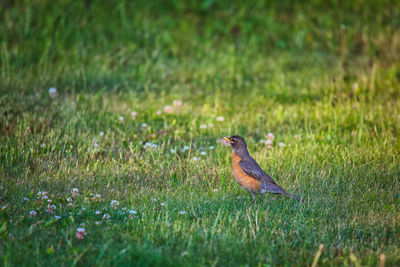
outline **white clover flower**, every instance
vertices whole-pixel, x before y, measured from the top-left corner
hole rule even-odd
[[[175,149],[170,149],[170,153],[173,153],[171,154],[175,153]]]
[[[124,121],[124,116],[120,116],[119,119],[119,120],[122,124]]]
[[[136,111],[132,111],[131,114],[132,119],[135,120],[137,116],[137,112]]]
[[[156,202],[158,200],[156,198],[152,198],[151,201]]]
[[[181,215],[185,215],[186,213],[186,211],[180,211],[179,214]]]
[[[47,192],[41,191],[39,191],[37,195],[37,199],[40,200],[44,200],[48,199]]]
[[[99,135],[102,136],[104,136],[104,132],[102,131],[100,131]]]
[[[96,141],[93,145],[94,149],[97,150],[101,147],[99,145]]]
[[[132,215],[132,214],[135,215],[137,214],[137,211],[133,209],[129,210],[128,213]]]
[[[86,234],[87,234],[85,230],[85,228],[81,227],[79,228],[77,228],[76,233],[76,237],[79,239],[83,239]]]
[[[157,110],[156,113],[156,115],[161,115],[162,114],[161,110]]]
[[[198,161],[198,158],[197,157],[193,157],[194,162],[195,161]]]
[[[202,155],[206,155],[206,152],[205,151],[201,151],[200,154]]]
[[[212,150],[214,149],[214,146],[210,146],[209,149]]]
[[[281,141],[278,145],[281,147],[285,147],[286,145],[282,142]]]
[[[265,143],[267,145],[272,145],[273,141],[271,140],[266,140]]]
[[[48,93],[49,91],[49,96],[54,99],[55,98],[58,96],[57,88],[53,87],[51,87],[50,89],[49,87]]]
[[[29,213],[30,218],[31,217],[33,217],[37,216],[37,212],[33,210],[32,209]]]
[[[147,123],[142,123],[141,126],[142,128],[146,128],[148,126]]]
[[[56,206],[53,204],[48,204],[47,209],[46,211],[51,214],[55,212],[53,211],[56,210]]]
[[[61,219],[61,216],[59,216],[55,215],[54,217],[53,215],[53,219],[57,220]]]
[[[75,197],[79,196],[79,189],[77,188],[72,188],[71,192],[73,197]]]
[[[189,146],[185,145],[183,148],[184,151],[189,150]]]
[[[95,224],[98,225],[100,224],[100,221],[95,221]]]
[[[205,124],[201,124],[200,127],[200,129],[207,129],[207,125]]]
[[[213,189],[213,192],[218,192],[218,189]]]
[[[95,194],[92,196],[92,200],[99,200],[101,196],[100,194]]]
[[[213,127],[214,129],[214,126],[211,122],[208,126],[208,128],[212,129]]]
[[[117,209],[119,205],[119,202],[116,200],[112,200],[110,204],[112,208]]]
[[[180,100],[174,100],[173,102],[173,106],[175,109],[179,109],[182,105],[182,101]]]
[[[159,204],[162,206],[166,206],[166,204],[167,203],[163,202]]]
[[[173,110],[172,106],[168,105],[165,105],[163,109],[165,113],[169,114],[173,112]]]
[[[47,200],[48,203],[52,203],[53,201],[50,199]]]
[[[98,211],[95,211],[95,215],[100,215],[102,212],[100,210],[96,210]]]
[[[268,133],[266,136],[266,137],[268,140],[272,140],[273,142],[274,138],[274,135],[272,133]]]
[[[220,122],[224,121],[224,117],[222,116],[218,116],[216,119],[216,121]]]
[[[103,220],[107,220],[111,218],[111,216],[110,215],[106,213],[107,214],[104,214],[102,218]]]

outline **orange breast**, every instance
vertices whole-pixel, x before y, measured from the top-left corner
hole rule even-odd
[[[249,191],[254,192],[259,192],[261,183],[257,180],[250,176],[244,173],[241,169],[239,163],[241,159],[236,153],[233,153],[232,158],[233,175],[241,187]]]

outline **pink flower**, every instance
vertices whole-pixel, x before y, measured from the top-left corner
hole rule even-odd
[[[285,147],[286,145],[282,142],[281,141],[278,145],[281,147]]]
[[[216,121],[220,122],[224,121],[224,117],[222,116],[218,116],[216,119]]]
[[[87,233],[83,227],[79,227],[81,228],[77,228],[76,233],[76,237],[79,239],[83,239],[84,237]]]
[[[174,100],[173,103],[173,107],[176,109],[180,108],[182,105],[182,101],[178,100]]]
[[[164,112],[168,114],[169,114],[173,112],[173,110],[172,106],[168,105],[167,105],[165,106],[164,107]]]
[[[71,192],[73,197],[75,197],[79,196],[79,189],[77,188],[73,188]]]
[[[131,116],[133,120],[135,120],[137,116],[137,112],[136,111],[132,111],[134,112],[131,112]]]
[[[272,133],[268,133],[266,136],[267,139],[273,141],[274,139],[274,135]]]
[[[29,217],[33,217],[37,216],[37,212],[33,210],[31,211],[30,211],[29,215],[31,216]]]

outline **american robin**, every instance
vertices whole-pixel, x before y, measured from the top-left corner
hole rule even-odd
[[[280,194],[291,197],[297,199],[298,198],[288,193],[282,188],[266,173],[262,170],[258,164],[249,154],[245,140],[240,136],[236,135],[228,138],[224,137],[222,138],[229,142],[233,150],[232,159],[233,175],[238,183],[241,187],[249,192],[253,195],[253,203],[256,199],[258,192],[262,194],[266,192],[276,194]]]

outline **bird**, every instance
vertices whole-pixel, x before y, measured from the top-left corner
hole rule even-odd
[[[256,201],[258,194],[270,193],[275,194],[279,194],[287,196],[295,199],[299,199],[293,195],[288,193],[273,180],[267,173],[263,171],[259,165],[250,155],[247,148],[247,145],[243,137],[236,135],[229,137],[223,137],[224,140],[228,141],[233,151],[232,158],[232,172],[235,179],[240,186],[247,191],[252,194],[253,198],[253,203]]]

